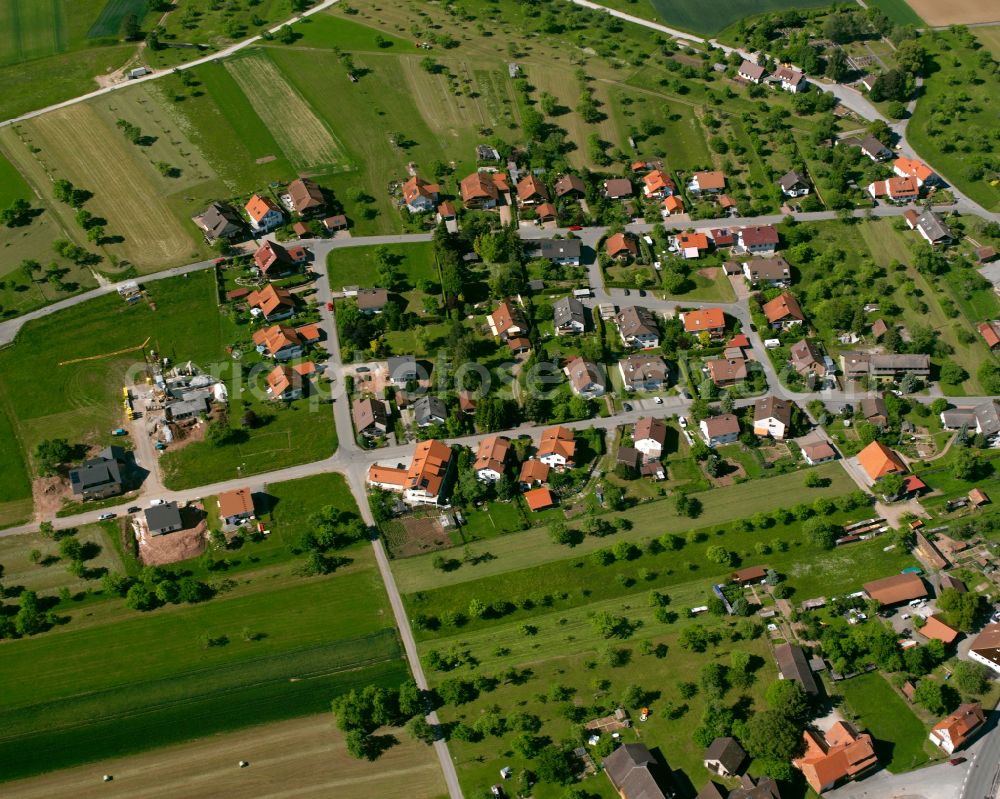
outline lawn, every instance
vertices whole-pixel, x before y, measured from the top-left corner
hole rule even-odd
[[[101,603],[120,607],[102,622],[7,643],[0,673],[9,687],[0,714],[5,734],[0,746],[1,780],[249,725],[323,711],[335,694],[367,683],[394,684],[405,678],[406,671],[386,606],[383,590],[366,544],[354,550],[355,566],[337,576],[309,579],[290,577],[194,606],[165,608],[143,616],[123,608],[120,599]],[[204,635],[228,643],[207,647],[198,643]]]
[[[87,38],[116,37],[121,34],[122,22],[128,15],[133,14],[141,21],[147,10],[147,0],[106,0],[101,12],[87,33]]]
[[[336,289],[345,286],[373,287],[379,285],[375,255],[380,246],[363,246],[346,248],[332,249],[327,257],[327,268],[332,288]],[[421,242],[407,245],[383,245],[391,257],[395,257],[397,271],[404,275],[408,286],[412,288],[422,281],[427,280],[437,283],[439,279],[432,242]]]
[[[971,32],[961,35],[941,30],[927,45],[931,63],[921,96],[907,130],[908,139],[918,154],[932,164],[939,174],[988,210],[1000,210],[1000,185],[993,185],[995,174],[982,169],[981,162],[991,151],[988,140],[995,126],[996,114],[996,99],[1000,94],[1000,80],[987,70],[977,82],[963,81],[965,65],[977,63],[979,58],[970,45],[976,41]],[[962,80],[964,94],[957,96],[951,79]]]
[[[393,569],[400,592],[411,593],[520,570],[534,570],[542,564],[563,560],[569,555],[579,557],[620,540],[637,542],[667,532],[678,532],[718,525],[756,513],[822,497],[836,497],[849,493],[857,488],[838,463],[830,463],[816,467],[817,474],[830,479],[830,485],[822,488],[803,489],[803,473],[793,473],[721,488],[692,495],[702,500],[704,510],[697,519],[676,516],[671,504],[663,500],[641,504],[634,508],[607,516],[610,522],[620,515],[632,523],[631,530],[616,532],[614,539],[588,537],[572,550],[553,542],[546,529],[537,529],[468,545],[472,555],[491,553],[494,557],[478,564],[443,573],[432,566],[430,555],[393,561]]]
[[[9,160],[0,153],[0,207],[6,208],[18,199],[32,200],[32,195],[30,188]]]
[[[834,684],[834,689],[842,694],[848,706],[859,718],[859,726],[872,734],[875,739],[875,749],[880,762],[891,772],[896,773],[912,770],[930,759],[927,750],[929,744],[924,724],[915,716],[902,697],[895,692],[880,673],[873,672]]]

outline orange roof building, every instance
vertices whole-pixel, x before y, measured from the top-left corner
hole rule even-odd
[[[763,305],[762,310],[768,322],[774,326],[782,326],[804,322],[805,318],[800,306],[794,296],[788,292],[784,292]]]
[[[917,159],[912,159],[903,157],[896,160],[893,164],[893,169],[896,174],[901,177],[910,177],[914,178],[919,186],[935,178],[935,173],[927,164]]]
[[[696,258],[709,249],[709,239],[704,233],[681,233],[676,236],[677,246],[685,258]]]
[[[300,398],[303,393],[303,379],[297,372],[285,365],[278,365],[266,377],[268,397],[272,400],[284,400],[288,401]]]
[[[684,206],[682,200],[676,195],[669,195],[664,199],[662,204],[664,211],[667,215],[681,214],[684,213]]]
[[[793,761],[793,766],[801,770],[808,784],[819,794],[843,782],[855,779],[859,775],[878,764],[871,736],[866,733],[860,733],[846,722],[838,721],[823,736],[810,730],[804,731],[805,753]]]
[[[460,192],[463,202],[467,208],[492,208],[499,202],[500,194],[510,191],[504,173],[493,173],[477,171],[463,179],[460,184]]]
[[[960,633],[956,630],[939,619],[935,616],[930,616],[926,621],[923,627],[918,628],[918,632],[925,637],[929,639],[939,640],[946,644],[951,644],[956,640]]]
[[[254,506],[251,491],[245,487],[231,491],[221,492],[217,497],[220,517],[228,524],[232,524],[240,520],[254,517]]]
[[[432,439],[417,443],[413,458],[408,468],[371,465],[368,474],[368,483],[381,488],[402,493],[404,502],[413,505],[433,505],[442,504],[448,487],[448,479],[452,469],[453,455],[451,448],[440,441]]]
[[[643,191],[646,197],[662,197],[665,195],[671,195],[676,192],[676,185],[669,175],[658,169],[650,172],[643,177]]]
[[[537,458],[533,458],[526,461],[522,464],[518,480],[522,487],[528,488],[546,483],[548,479],[551,467]]]
[[[555,501],[554,497],[549,489],[544,487],[539,487],[526,492],[523,496],[530,510],[534,512],[555,506]]]
[[[246,204],[245,208],[254,231],[268,230],[279,225],[283,220],[283,216],[278,206],[269,198],[255,193]]]
[[[992,350],[1000,346],[1000,331],[998,331],[1000,324],[993,322],[984,322],[978,325],[978,330],[988,347]]]
[[[548,200],[548,192],[546,186],[538,178],[533,175],[527,175],[519,181],[516,188],[518,200],[522,204],[531,205]]]
[[[724,311],[720,308],[706,308],[685,312],[683,316],[684,330],[688,333],[696,334],[702,331],[708,331],[713,334],[720,334],[724,332],[725,326]]]
[[[873,441],[857,454],[857,459],[859,464],[869,477],[874,481],[890,473],[904,473],[908,471],[902,460],[894,451],[877,441]]]
[[[247,303],[251,309],[259,309],[264,318],[269,321],[285,318],[293,314],[295,307],[293,297],[287,289],[277,288],[269,284],[260,290],[251,292],[247,297]]]
[[[537,453],[538,459],[549,466],[557,469],[574,466],[575,448],[575,435],[571,429],[560,426],[554,426],[543,431]]]
[[[273,325],[273,326],[255,331],[252,336],[252,341],[256,347],[265,349],[269,355],[277,360],[285,360],[302,355],[304,342],[299,333],[291,327],[284,325]]]
[[[885,606],[890,606],[926,597],[928,592],[925,584],[919,575],[912,573],[902,573],[863,584],[863,588],[870,598]]]
[[[408,208],[411,212],[425,211],[433,209],[436,205],[440,189],[439,185],[429,183],[414,174],[410,179],[405,182],[402,187],[403,198]]]
[[[977,703],[970,703],[962,705],[954,712],[939,722],[933,727],[929,736],[930,740],[950,755],[960,748],[970,739],[977,729],[985,723],[985,718],[981,705]]]
[[[605,244],[607,255],[612,258],[619,259],[628,259],[637,257],[638,253],[638,248],[634,238],[630,235],[623,232],[620,232],[608,237]]]
[[[505,473],[511,446],[510,438],[502,436],[491,436],[482,440],[479,445],[476,458],[473,467],[478,479],[489,482],[494,482],[500,479]]]

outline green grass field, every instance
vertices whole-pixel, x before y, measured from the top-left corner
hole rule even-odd
[[[978,27],[973,29],[974,34],[987,50],[992,53],[994,59],[1000,59],[1000,26],[988,26],[986,27]]]
[[[147,0],[107,0],[99,15],[87,33],[88,38],[114,37],[121,33],[122,23],[126,16],[133,14],[140,20],[145,16],[147,9]]]
[[[669,25],[702,34],[714,34],[744,17],[792,8],[805,8],[829,5],[823,0],[714,0],[706,4],[691,0],[649,0],[659,19]],[[628,10],[629,3],[618,0],[608,5]]]
[[[82,578],[77,578],[68,572],[66,560],[62,560],[46,565],[31,562],[30,553],[34,550],[40,551],[43,556],[58,556],[58,544],[36,533],[0,537],[0,561],[3,565],[3,577],[5,584],[36,591],[40,595],[55,595],[60,588],[67,588],[74,593],[94,587],[94,583]],[[96,524],[79,527],[75,537],[82,543],[94,545],[100,549],[93,558],[85,561],[89,569],[106,569],[119,572],[123,570],[122,561],[102,526]]]
[[[261,418],[264,414],[274,414],[267,425],[253,434],[247,442],[219,447],[204,441],[195,442],[182,448],[164,453],[160,461],[165,485],[175,490],[271,471],[302,463],[308,463],[329,457],[337,448],[337,435],[329,405],[311,405],[309,399],[297,400],[274,412],[267,400],[236,399],[231,396],[230,413],[237,419],[250,408]]]
[[[629,582],[637,592],[645,585],[685,590],[695,584],[707,586],[709,582],[725,582],[732,569],[712,563],[704,554],[707,547],[718,544],[738,554],[741,566],[764,564],[786,576],[796,601],[820,595],[856,590],[864,581],[890,575],[917,563],[908,553],[883,552],[881,542],[869,542],[849,548],[827,551],[815,547],[803,533],[799,522],[746,533],[733,529],[704,528],[705,541],[687,544],[679,550],[641,556],[602,567],[574,549],[563,548],[563,556],[573,554],[571,558],[539,563],[533,567],[475,579],[478,567],[461,567],[472,580],[423,590],[406,596],[411,613],[446,612],[465,613],[472,599],[506,599],[518,605],[523,598],[553,597],[553,609],[564,611],[618,596]],[[462,629],[467,632],[496,629],[498,620],[474,620]],[[755,546],[782,540],[789,549],[758,555]],[[864,511],[834,514],[830,520],[848,522],[863,517]],[[421,639],[433,639],[455,633],[444,629],[418,633]],[[503,622],[531,617],[530,610],[519,610],[503,618]],[[602,539],[603,547],[613,547],[622,537],[618,534]],[[640,569],[648,570],[646,579],[640,575]],[[698,599],[691,606],[704,604]]]
[[[875,738],[875,747],[880,763],[893,773],[911,770],[930,760],[927,751],[929,744],[924,724],[916,717],[903,699],[894,691],[881,674],[874,672],[837,683],[834,689],[843,695],[851,710],[859,716],[859,725]]]
[[[27,470],[26,461],[14,427],[6,412],[0,408],[0,482],[0,527],[10,526],[24,522],[30,518],[33,504],[31,484]]]
[[[393,54],[407,53],[411,54],[421,52],[410,39],[377,30],[344,17],[327,14],[318,14],[305,19],[296,29],[302,36],[294,44],[300,47],[320,47],[326,49],[338,48],[342,50],[355,52],[362,51],[381,52]],[[375,40],[381,36],[382,44]]]
[[[725,643],[702,653],[689,652],[678,644],[679,633],[688,625],[699,624],[727,634],[736,622],[713,618],[688,619],[683,609],[703,601],[709,586],[707,579],[669,590],[671,609],[679,612],[677,620],[667,624],[657,621],[645,598],[649,588],[659,588],[657,581],[607,601],[596,601],[575,609],[537,609],[528,619],[535,632],[527,636],[521,629],[524,619],[496,624],[487,630],[459,632],[449,638],[420,645],[424,660],[432,649],[470,651],[478,663],[473,671],[464,666],[446,673],[427,671],[432,685],[452,676],[496,675],[511,667],[526,674],[523,683],[504,679],[499,686],[468,705],[441,709],[442,719],[472,724],[488,707],[498,704],[509,718],[513,709],[540,717],[543,733],[554,741],[571,740],[579,744],[579,722],[611,713],[628,685],[649,693],[644,702],[653,711],[646,722],[638,722],[638,706],[625,705],[636,726],[621,731],[621,742],[641,740],[651,747],[658,747],[674,771],[684,771],[698,788],[703,782],[702,750],[691,738],[710,699],[738,707],[737,714],[747,714],[760,707],[767,684],[775,677],[773,662],[764,638]],[[501,766],[510,764],[516,773],[528,763],[510,751],[511,732],[498,739],[488,738],[477,744],[452,739],[448,747],[456,761],[463,786],[470,794]],[[698,672],[708,663],[728,664],[730,651],[737,649],[752,655],[754,678],[749,686],[712,698],[699,691],[693,698],[683,699],[678,686],[681,680],[697,681]],[[589,616],[604,610],[625,617],[638,629],[626,639],[603,639],[595,632]],[[605,776],[599,774],[585,778],[581,786],[587,793],[612,799],[615,795]],[[624,649],[628,654],[625,666],[609,667],[602,659],[606,648]],[[540,782],[533,795],[546,799],[559,796],[562,788]],[[570,708],[588,708],[570,721]],[[670,705],[680,710],[674,718],[667,715]]]
[[[194,606],[165,608],[143,616],[123,608],[103,623],[78,627],[74,621],[64,630],[6,644],[1,672],[9,687],[0,710],[4,733],[0,740],[0,779],[10,779],[115,754],[137,751],[223,730],[323,711],[336,693],[371,682],[393,685],[407,676],[380,583],[367,544],[352,550],[356,562],[347,573],[315,579],[288,578]],[[202,635],[229,641],[210,648],[198,643]],[[256,640],[244,640],[247,628],[256,634]],[[121,606],[120,599],[103,603]]]
[[[901,26],[910,25],[921,27],[925,25],[922,19],[905,0],[872,0],[866,4],[871,8],[876,8],[880,10],[894,23]]]
[[[943,177],[988,210],[1000,209],[1000,185],[994,185],[995,172],[978,169],[979,161],[992,150],[985,142],[995,128],[996,112],[994,104],[1000,90],[1000,82],[995,75],[984,73],[980,81],[968,83],[965,96],[960,102],[955,96],[952,78],[962,79],[961,66],[977,60],[976,52],[955,34],[943,30],[928,48],[931,63],[921,96],[907,130],[908,139],[918,154],[928,160]]]
[[[371,287],[378,284],[375,254],[376,246],[364,246],[336,249],[331,250],[327,258],[327,264],[331,285],[335,289],[345,286]],[[386,246],[390,254],[399,258],[398,270],[405,275],[406,282],[412,287],[424,279],[438,282],[439,278],[433,255],[433,245],[427,242],[405,245]]]
[[[32,197],[30,188],[10,161],[0,153],[0,207],[7,207],[14,201],[18,199],[25,199],[30,201]]]
[[[720,488],[694,495],[702,501],[705,511],[696,519],[677,516],[664,501],[644,503],[623,512],[609,515],[609,521],[620,515],[632,522],[632,529],[616,533],[613,540],[639,541],[668,532],[684,533],[689,530],[721,525],[752,514],[819,498],[840,496],[855,491],[856,487],[838,463],[828,463],[815,468],[818,474],[830,480],[830,484],[823,488],[803,489],[804,475],[800,472]],[[491,552],[495,557],[473,566],[464,566],[448,573],[433,568],[430,556],[420,556],[393,561],[393,569],[400,592],[407,593],[454,585],[471,580],[537,567],[547,562],[565,560],[568,555],[579,557],[609,545],[609,539],[589,537],[572,550],[551,541],[547,529],[536,529],[470,544],[469,551],[474,555]]]

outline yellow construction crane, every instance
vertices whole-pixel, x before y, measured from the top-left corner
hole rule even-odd
[[[96,355],[77,358],[59,362],[58,366],[61,366],[112,357],[140,350],[144,350],[150,339],[149,336],[142,344],[112,352]]]

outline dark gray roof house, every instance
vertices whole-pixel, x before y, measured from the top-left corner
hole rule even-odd
[[[585,309],[581,302],[573,297],[562,297],[553,304],[554,320],[554,328],[557,335],[569,333],[580,333],[584,332],[586,325]]]
[[[408,382],[416,380],[418,376],[415,356],[411,355],[406,355],[402,356],[393,356],[388,358],[387,365],[388,377],[393,384],[404,385]]]
[[[414,418],[417,425],[423,427],[438,423],[443,423],[447,418],[447,408],[444,402],[440,398],[428,395],[420,398],[414,402],[413,407]]]
[[[240,234],[243,230],[242,219],[236,210],[227,204],[213,201],[202,215],[194,219],[197,225],[204,231],[206,239],[211,242],[220,239],[228,239]]]
[[[724,777],[739,775],[747,764],[748,759],[747,753],[735,738],[729,737],[716,737],[705,752],[703,759],[705,767],[712,772]]]
[[[162,535],[182,529],[183,525],[179,509],[175,501],[150,507],[145,510],[145,517],[148,529],[151,535]]]
[[[808,180],[799,172],[792,170],[787,173],[779,179],[778,184],[785,194],[791,194],[809,190],[809,186]]]
[[[116,446],[109,446],[100,452],[96,457],[89,459],[69,472],[69,478],[73,495],[85,500],[106,498],[122,493],[122,479],[121,468],[125,461],[125,450]]]
[[[604,769],[613,786],[623,799],[666,799],[667,795],[659,786],[653,772],[660,766],[647,747],[642,744],[623,744],[603,760]]]
[[[773,649],[780,677],[797,681],[808,695],[816,695],[819,691],[818,687],[803,650],[799,646],[790,644],[779,644]]]
[[[579,264],[581,256],[581,240],[574,238],[569,239],[540,239],[528,244],[539,257],[549,259],[558,263]]]
[[[929,243],[934,244],[951,241],[953,237],[952,232],[939,216],[932,211],[927,211],[918,218],[916,225],[916,229]]]

